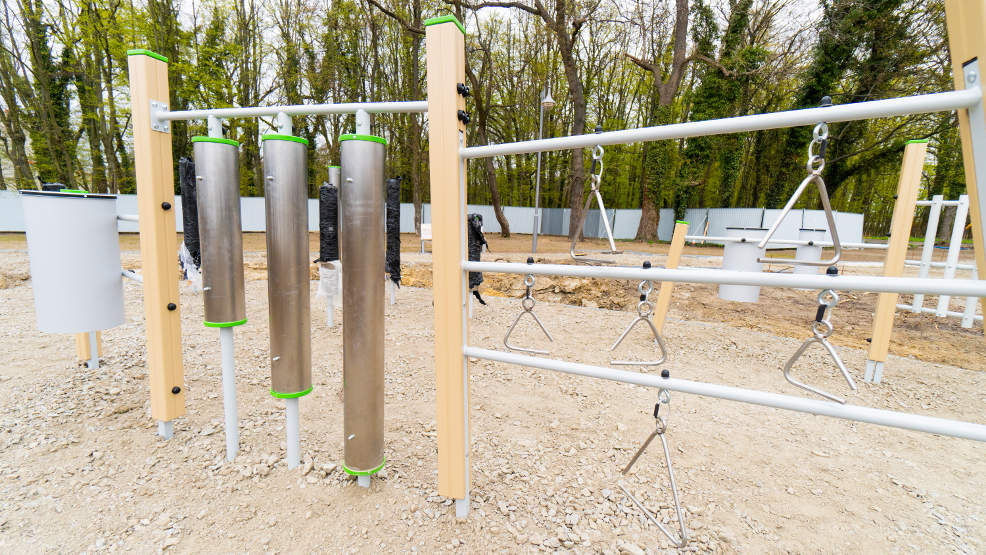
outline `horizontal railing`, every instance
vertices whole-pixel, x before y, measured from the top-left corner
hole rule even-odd
[[[283,113],[289,116],[314,115],[351,114],[361,110],[370,113],[425,113],[429,110],[427,101],[397,101],[393,102],[380,102],[313,104],[260,107],[221,108],[211,109],[157,112],[157,120],[202,120],[211,117],[222,119],[273,116]]]
[[[750,238],[719,236],[686,236],[685,240],[689,242],[717,242],[721,243],[744,242],[756,243],[762,238]],[[770,239],[767,246],[774,245],[808,246],[833,247],[832,241],[815,241],[792,239]],[[887,249],[889,244],[879,243],[840,242],[841,248],[876,249]]]

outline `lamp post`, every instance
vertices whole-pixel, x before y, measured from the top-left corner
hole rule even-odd
[[[536,253],[538,235],[540,224],[540,209],[539,204],[541,173],[541,154],[540,150],[537,154],[536,184],[534,200],[533,232],[532,237],[532,254]],[[539,123],[539,139],[543,138],[543,119],[545,110],[551,110],[555,104],[555,100],[551,97],[550,90],[546,87],[541,99]]]

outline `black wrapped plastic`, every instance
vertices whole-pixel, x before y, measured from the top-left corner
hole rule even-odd
[[[327,262],[339,260],[338,229],[338,189],[331,185],[322,185],[319,190],[319,234],[320,255],[317,262]]]
[[[481,215],[473,213],[467,215],[468,243],[468,260],[473,261],[480,261],[482,249],[484,245],[489,246],[482,231],[483,219]],[[480,272],[469,272],[469,289],[476,289],[483,281],[483,274]]]
[[[386,228],[387,240],[386,263],[385,271],[393,282],[399,286],[401,279],[400,256],[400,195],[401,177],[387,179],[386,185]]]
[[[179,178],[183,218],[183,231],[184,243],[197,268],[201,267],[201,258],[200,243],[197,214],[197,197],[194,160],[183,156],[179,161]]]

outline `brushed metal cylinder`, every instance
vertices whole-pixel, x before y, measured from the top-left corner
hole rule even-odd
[[[307,176],[307,143],[304,139],[282,135],[266,135],[263,142],[264,152],[263,163],[265,196],[271,372],[271,394],[276,397],[287,398],[299,397],[311,391],[311,371],[309,267]]]
[[[385,144],[382,139],[363,135],[344,135],[341,139],[342,179],[339,194],[340,229],[339,238],[343,288],[344,432],[344,467],[350,474],[372,474],[384,465],[384,289],[381,285],[384,266],[385,242],[383,210],[384,202],[384,166]]]
[[[193,137],[193,141],[200,240],[205,325],[212,327],[227,327],[241,324],[246,321],[239,183],[238,144],[234,141],[207,137]]]
[[[329,166],[328,173],[328,181],[329,185],[338,188],[340,185],[341,166]]]

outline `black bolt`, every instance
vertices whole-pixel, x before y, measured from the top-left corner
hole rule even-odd
[[[178,386],[174,386],[171,391],[172,391],[172,393],[177,395],[178,394],[181,392],[181,388]]]
[[[471,94],[470,88],[463,83],[457,83],[456,88],[458,94],[464,97],[469,97]]]
[[[746,242],[746,238],[741,238],[740,241],[741,243],[745,243]]]
[[[167,202],[162,202],[161,206],[165,211],[170,210],[172,206],[171,203]]]
[[[813,240],[809,240],[808,242],[808,246],[814,246],[814,242]]]
[[[866,341],[869,343],[872,343],[872,339],[873,338],[869,337],[867,339],[866,337]]]
[[[170,311],[172,311],[176,310],[177,306],[175,303],[168,303],[167,305],[167,309]]]
[[[829,275],[834,276],[838,275],[838,268],[835,266],[829,266],[826,271],[826,274]]]
[[[600,133],[604,130],[603,129],[602,125],[597,125],[595,128],[595,133]]]
[[[647,300],[647,296],[643,294],[639,295],[640,301],[644,301]]]
[[[527,260],[527,264],[533,264],[534,262],[534,258],[532,257],[528,257]]]
[[[464,110],[457,110],[457,119],[463,123],[468,125],[470,121],[470,114]]]
[[[642,265],[643,269],[647,269],[651,268],[651,262],[649,261],[644,261]]]
[[[666,379],[670,377],[670,373],[668,369],[663,369],[661,372],[661,377]]]

